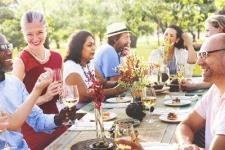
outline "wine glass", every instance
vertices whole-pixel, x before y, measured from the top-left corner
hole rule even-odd
[[[116,123],[115,130],[115,139],[123,139],[135,142],[137,138],[134,131],[133,124],[129,123],[118,123],[117,125]],[[118,143],[114,143],[116,144],[118,149],[131,149],[131,147],[127,145]]]
[[[77,105],[77,104],[79,101],[79,94],[78,90],[77,85],[70,85],[64,84],[63,87],[62,95],[60,96],[62,96],[62,100],[65,106],[66,106],[70,109],[76,105]],[[75,121],[73,120],[69,120],[72,121],[68,123],[72,123]]]
[[[177,64],[177,71],[176,76],[177,76],[179,80],[183,79],[185,75],[185,68],[184,64],[178,63]]]
[[[154,111],[154,107],[156,104],[156,98],[157,100],[156,95],[154,89],[152,87],[148,90],[150,90],[148,94],[144,95],[146,96],[142,98],[142,103],[143,101],[144,105],[148,107],[149,111],[149,118],[148,122],[151,123],[154,121],[151,119],[152,113]]]
[[[53,70],[53,80],[56,81],[62,82],[62,73],[61,68],[56,68],[54,69]]]
[[[53,70],[53,81],[55,81],[62,82],[63,78],[62,80],[62,73],[61,68],[56,68],[54,69]],[[64,104],[63,104],[61,95],[60,93],[57,101],[56,104],[59,111],[63,108],[64,108]],[[62,88],[60,87],[59,87],[60,89]]]

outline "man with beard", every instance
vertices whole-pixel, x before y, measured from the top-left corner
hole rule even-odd
[[[4,131],[4,135],[0,133],[0,149],[3,149],[5,145],[5,142],[12,147],[16,149],[25,150],[29,149],[27,144],[23,137],[19,129],[28,114],[26,122],[33,128],[34,128],[36,132],[45,132],[51,134],[54,130],[56,128],[62,125],[63,122],[67,122],[69,118],[74,120],[75,112],[75,108],[71,109],[66,108],[62,110],[59,114],[43,114],[43,111],[36,105],[32,108],[42,91],[42,89],[46,87],[53,79],[52,71],[50,69],[46,72],[40,75],[31,94],[29,95],[23,83],[17,77],[4,73],[7,72],[12,71],[12,45],[8,42],[4,36],[0,34],[0,78],[0,106],[4,107],[4,112],[10,114],[9,124],[7,128],[9,130]],[[19,117],[16,117],[12,114],[18,114],[18,111],[20,111]],[[15,129],[17,131],[11,131]]]
[[[225,65],[225,33],[220,33],[210,37],[202,46],[200,51],[198,54],[198,58],[197,62],[201,67],[203,71],[203,81],[213,84],[211,88],[208,91],[198,103],[193,111],[189,114],[187,118],[179,124],[177,128],[176,135],[178,143],[184,145],[182,148],[184,149],[193,148],[197,145],[192,145],[194,133],[198,130],[205,126],[205,148],[208,149],[224,150],[225,148],[225,87],[225,69],[224,71]]]
[[[102,46],[98,49],[94,59],[96,69],[98,70],[104,79],[113,81],[117,81],[120,75],[119,74],[116,70],[116,67],[120,64],[122,60],[121,58],[126,55],[129,51],[130,41],[131,43],[129,32],[125,25],[126,24],[120,23],[112,23],[114,24],[110,24],[107,28],[107,33],[108,43]]]

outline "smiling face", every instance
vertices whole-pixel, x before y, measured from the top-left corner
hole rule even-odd
[[[219,83],[224,80],[225,74],[225,69],[224,71],[225,65],[225,46],[222,41],[215,38],[210,38],[210,40],[207,40],[202,46],[200,52],[212,52],[208,54],[205,58],[199,57],[197,61],[197,64],[201,66],[202,70],[203,81],[213,83]],[[216,51],[214,51],[219,49],[223,49],[222,50]]]
[[[164,41],[166,42],[167,39],[170,39],[170,43],[173,45],[180,40],[177,38],[177,31],[175,29],[171,28],[167,28],[165,32],[164,33]]]
[[[94,39],[90,36],[88,36],[83,46],[82,53],[82,59],[88,61],[89,61],[94,58],[95,50],[96,46],[95,48],[95,43]]]
[[[29,23],[25,23],[23,28],[23,32],[25,40],[27,43],[29,48],[32,49],[39,49],[44,47],[44,43],[46,39],[47,34],[46,29],[46,27],[40,23],[36,21]]]

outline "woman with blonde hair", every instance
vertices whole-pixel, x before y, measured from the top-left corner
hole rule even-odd
[[[44,72],[45,68],[51,68],[52,70],[57,69],[62,69],[62,58],[60,54],[52,50],[45,48],[44,45],[47,35],[47,23],[43,14],[39,12],[35,11],[28,11],[22,16],[21,21],[21,28],[27,45],[22,51],[19,56],[16,60],[13,67],[13,74],[17,76],[21,80],[23,81],[25,85],[28,92],[31,92],[37,79],[40,74]],[[63,133],[66,129],[66,127],[62,127],[57,129],[56,131],[51,134],[39,133],[36,132],[26,124],[21,128],[25,138],[29,146],[33,150],[38,149],[42,149],[50,143],[56,138]],[[44,91],[41,96],[37,101],[37,103],[43,111],[43,112],[47,114],[58,113],[58,110],[56,105],[56,101],[58,98],[59,90],[58,90],[61,83],[60,81],[55,81],[49,85]]]
[[[225,33],[225,16],[223,15],[212,15],[214,16],[210,16],[206,21],[205,26],[205,37],[207,38],[213,35],[220,33]],[[192,81],[186,79],[181,82],[181,86],[182,90],[190,91],[202,89],[208,89],[211,85],[210,83],[204,82],[193,83]]]

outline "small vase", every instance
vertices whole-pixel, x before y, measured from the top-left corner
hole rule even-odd
[[[103,138],[104,137],[104,133],[103,118],[102,111],[102,107],[98,107],[100,108],[95,108],[95,116],[96,130],[96,137],[99,138]]]
[[[132,103],[136,101],[137,99],[141,99],[142,98],[142,94],[143,94],[142,90],[138,89],[131,89],[131,93],[132,99],[133,97]]]

